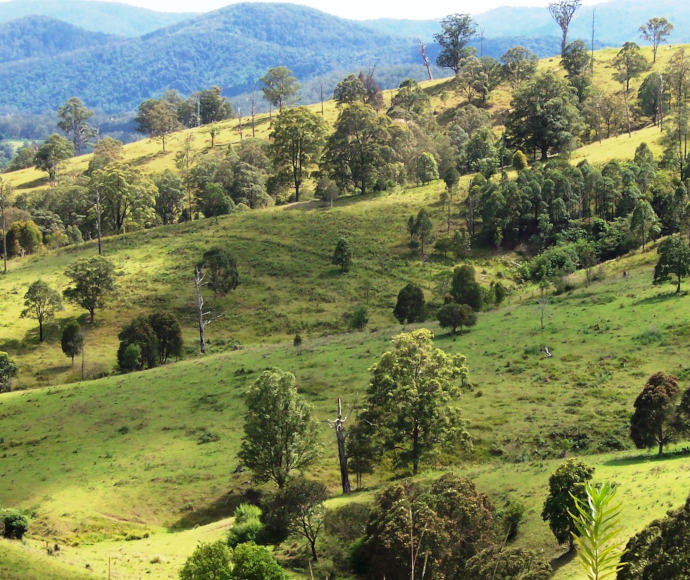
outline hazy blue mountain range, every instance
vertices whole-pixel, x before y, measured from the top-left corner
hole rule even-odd
[[[595,38],[600,45],[621,45],[626,41],[632,40],[641,43],[638,30],[641,24],[656,16],[667,18],[676,26],[670,42],[682,43],[690,42],[690,8],[681,0],[660,0],[653,2],[646,0],[613,0],[594,5],[581,7],[573,19],[570,29],[570,38],[591,40],[592,11],[595,10]],[[560,31],[545,7],[500,7],[474,16],[475,20],[487,39],[502,37],[520,37],[527,38],[560,37]],[[438,20],[419,20],[376,19],[363,22],[373,29],[388,34],[411,38],[420,37],[429,42],[435,33],[441,31]]]
[[[88,30],[123,36],[135,37],[187,19],[195,15],[194,13],[171,13],[154,11],[114,2],[90,2],[82,0],[12,0],[8,2],[0,2],[0,22],[6,22],[31,15],[40,15],[61,20]]]
[[[29,16],[6,23],[0,24],[0,63],[31,58],[50,57],[62,53],[85,48],[93,48],[119,39],[119,37],[98,32],[88,31],[65,22],[42,16]]]
[[[183,95],[216,84],[223,87],[228,96],[250,91],[269,67],[287,65],[299,79],[307,79],[338,70],[349,70],[391,64],[421,63],[416,42],[377,33],[359,24],[297,5],[256,3],[233,5],[136,38],[110,41],[93,48],[83,48],[48,58],[33,58],[28,66],[26,61],[0,63],[0,108],[29,112],[52,110],[72,96],[77,95],[89,106],[113,112],[133,109],[144,99],[157,95],[168,89],[178,89]]]

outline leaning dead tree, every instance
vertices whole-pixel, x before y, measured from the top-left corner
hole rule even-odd
[[[213,321],[220,317],[220,315],[210,318],[211,312],[204,310],[204,300],[200,289],[207,284],[204,280],[205,276],[200,265],[196,265],[195,270],[194,279],[196,299],[196,307],[197,319],[199,330],[200,353],[206,354],[205,328]]]
[[[558,0],[549,3],[548,9],[552,17],[561,29],[562,33],[561,50],[561,55],[565,54],[565,49],[567,45],[567,35],[570,23],[576,11],[582,4],[581,0]]]
[[[417,38],[420,45],[420,50],[423,61],[426,68],[429,80],[433,80],[432,73],[430,67],[430,61],[426,53],[425,46],[421,38]]]
[[[329,425],[334,428],[336,434],[338,451],[338,456],[340,467],[342,489],[344,494],[351,493],[351,488],[348,470],[346,448],[346,438],[344,430],[344,423],[347,421],[348,417],[343,418],[342,411],[341,399],[338,397],[337,406],[337,417],[335,421],[328,421]]]

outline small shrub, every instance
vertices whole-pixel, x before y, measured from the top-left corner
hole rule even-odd
[[[659,329],[654,324],[641,333],[634,337],[635,341],[643,345],[647,345],[660,342],[663,340],[663,336]]]
[[[219,441],[220,437],[218,434],[206,431],[201,434],[198,439],[197,443],[200,445]]]
[[[238,506],[234,513],[235,520],[229,533],[227,542],[229,546],[233,548],[240,544],[250,542],[255,542],[263,526],[260,520],[261,513],[261,509],[257,506],[251,504],[243,503]]]
[[[295,335],[293,341],[293,346],[295,347],[299,347],[302,343],[302,338],[300,334],[299,333]]]
[[[199,544],[192,554],[186,561],[181,571],[179,576],[181,580],[206,580],[210,578],[218,580],[230,580],[235,577],[231,571],[231,563],[232,553],[230,549],[220,541],[213,543],[205,543]]]
[[[350,317],[350,321],[349,325],[351,330],[363,330],[369,322],[368,310],[366,306],[363,305],[356,308],[352,313]]]

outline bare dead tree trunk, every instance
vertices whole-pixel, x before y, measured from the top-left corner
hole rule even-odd
[[[253,90],[251,94],[251,101],[250,99],[251,107],[251,120],[252,134],[252,138],[255,138],[255,91]]]
[[[322,118],[324,115],[324,101],[323,80],[319,78],[320,88],[320,96],[321,108],[321,112]]]
[[[238,131],[240,136],[240,140],[242,143],[243,139],[243,134],[242,119],[242,115],[240,106],[238,105],[237,109],[238,113]]]
[[[346,444],[346,438],[344,430],[344,424],[347,420],[347,417],[343,418],[342,415],[342,410],[341,399],[338,397],[337,408],[337,418],[333,424],[335,431],[337,440],[339,464],[340,466],[341,482],[343,494],[347,494],[351,492],[351,485],[349,480],[349,476],[347,463]]]
[[[425,46],[421,38],[417,38],[420,45],[420,50],[424,64],[426,68],[429,81],[433,80],[432,72],[431,72],[429,59],[426,53]]]
[[[6,233],[5,206],[5,198],[7,194],[9,188],[0,181],[0,216],[2,228],[2,243],[3,265],[3,274],[7,274],[7,256]]]
[[[102,249],[101,228],[101,219],[100,196],[100,191],[96,189],[96,198],[97,228],[98,250],[99,256],[103,255]]]
[[[199,266],[195,266],[195,273],[194,281],[195,285],[196,301],[197,318],[199,330],[200,353],[205,354],[206,350],[205,335],[205,325],[203,308],[204,304],[203,297],[201,293],[201,287],[203,283],[203,278],[204,278]]]

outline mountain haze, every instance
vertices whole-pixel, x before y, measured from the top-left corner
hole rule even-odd
[[[82,0],[12,0],[8,2],[0,2],[0,22],[6,22],[31,15],[39,15],[61,20],[88,30],[123,36],[135,37],[192,17],[196,13],[171,13],[154,11],[114,2],[94,2]]]
[[[247,4],[234,5],[151,33],[135,39],[127,39],[34,61],[30,67],[22,63],[7,63],[0,65],[0,82],[7,89],[0,94],[0,108],[34,112],[53,110],[71,96],[78,95],[88,106],[116,112],[135,108],[142,101],[172,88],[186,95],[205,86],[220,85],[228,96],[250,91],[268,68],[279,65],[288,66],[301,81],[336,70],[347,70],[374,65],[420,63],[416,42],[374,32],[364,26],[311,9],[289,4]]]

